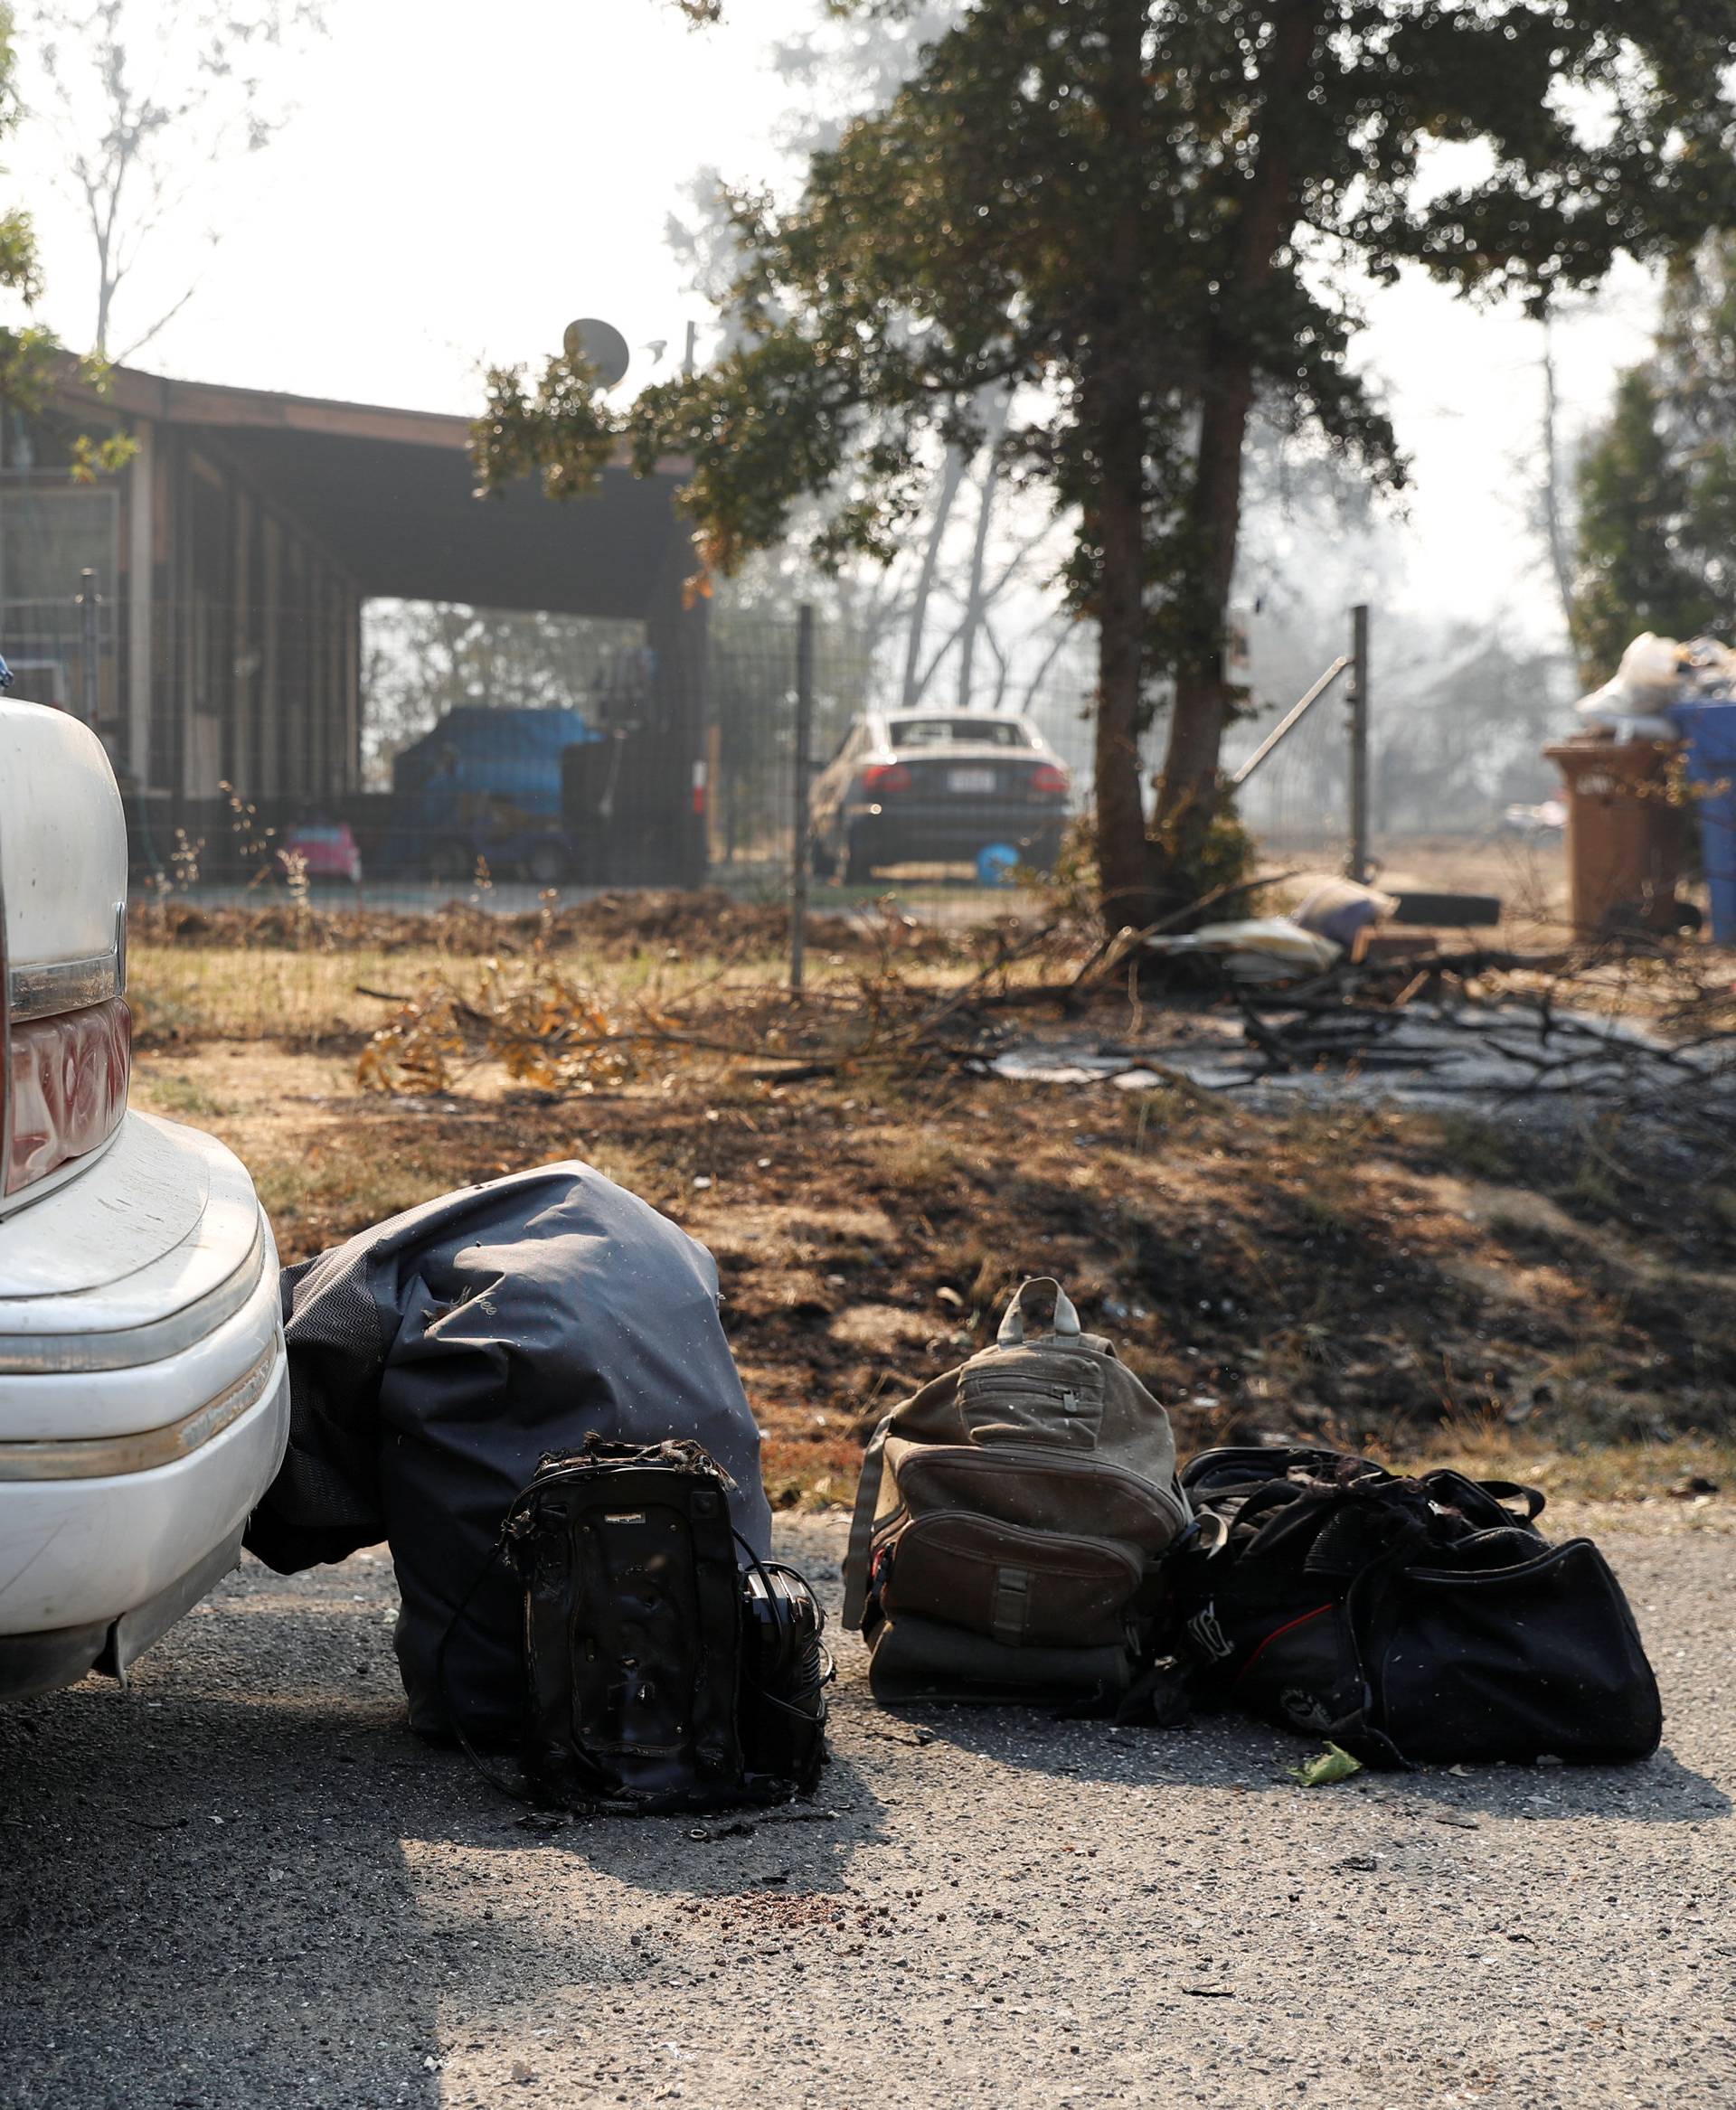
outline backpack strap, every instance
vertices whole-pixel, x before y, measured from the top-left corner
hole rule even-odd
[[[865,1607],[873,1524],[884,1471],[884,1449],[892,1418],[890,1413],[881,1420],[864,1452],[844,1568],[844,1590],[842,1620],[846,1630],[860,1630]]]
[[[459,1710],[454,1706],[447,1675],[448,1649],[456,1631],[468,1613],[481,1587],[501,1561],[507,1544],[507,1526],[518,1512],[520,1497],[514,1504],[488,1555],[446,1626],[436,1650],[435,1671],[437,1688],[453,1733],[474,1770],[490,1785],[513,1800],[533,1805],[535,1802],[521,1769],[516,1778],[490,1763],[476,1749],[466,1729]]]
[[[1024,1301],[1026,1290],[1049,1286],[1054,1291],[1052,1331],[1056,1336],[1078,1337],[1081,1329],[1077,1311],[1056,1277],[1025,1278],[1014,1293],[998,1329],[995,1345],[1002,1348],[1021,1345],[1024,1342]]]

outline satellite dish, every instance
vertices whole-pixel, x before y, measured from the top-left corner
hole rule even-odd
[[[563,346],[568,358],[583,358],[597,376],[600,386],[606,389],[615,387],[626,375],[631,357],[626,340],[617,329],[604,320],[584,316],[571,323],[564,331]]]

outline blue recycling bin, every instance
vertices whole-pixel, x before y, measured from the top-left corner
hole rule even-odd
[[[1684,702],[1672,707],[1668,714],[1683,733],[1689,781],[1698,788],[1694,805],[1699,825],[1703,865],[1710,892],[1712,937],[1719,944],[1736,945],[1736,699]]]

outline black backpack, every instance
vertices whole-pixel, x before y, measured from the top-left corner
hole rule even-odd
[[[1595,1763],[1642,1759],[1658,1747],[1663,1717],[1656,1681],[1623,1592],[1598,1548],[1584,1537],[1552,1546],[1534,1526],[1545,1502],[1541,1491],[1439,1471],[1401,1478],[1369,1460],[1322,1449],[1215,1448],[1194,1459],[1182,1483],[1201,1522],[1200,1544],[1175,1562],[1171,1579],[1194,1694],[1332,1740],[1371,1765],[1538,1760]]]
[[[770,1804],[812,1790],[825,1758],[826,1686],[832,1670],[821,1640],[825,1615],[797,1570],[754,1556],[730,1523],[731,1480],[698,1444],[675,1440],[643,1447],[590,1437],[581,1452],[547,1456],[505,1514],[498,1550],[522,1590],[524,1700],[521,1784],[510,1781],[474,1750],[460,1704],[443,1695],[464,1747],[493,1784],[526,1799],[586,1811],[644,1813]]]

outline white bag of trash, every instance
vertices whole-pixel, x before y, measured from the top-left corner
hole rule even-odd
[[[1331,939],[1304,928],[1288,917],[1270,917],[1203,926],[1192,933],[1146,938],[1146,949],[1164,956],[1196,954],[1219,957],[1231,978],[1253,982],[1278,981],[1326,971],[1338,960],[1344,948]]]
[[[1715,638],[1701,636],[1684,643],[1646,632],[1630,643],[1612,680],[1580,701],[1576,712],[1591,729],[1609,733],[1620,739],[1676,740],[1680,731],[1664,713],[1675,702],[1736,696],[1736,652]]]
[[[1684,647],[1675,640],[1647,632],[1633,639],[1624,653],[1617,673],[1612,679],[1578,702],[1576,711],[1590,729],[1609,733],[1619,739],[1650,739],[1669,740],[1676,738],[1675,729],[1661,714],[1680,694]]]

